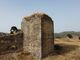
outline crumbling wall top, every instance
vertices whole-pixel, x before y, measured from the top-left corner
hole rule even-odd
[[[33,18],[37,18],[37,17],[41,18],[42,21],[44,17],[45,17],[49,18],[47,20],[49,19],[50,20],[53,22],[51,18],[51,16],[50,18],[47,14],[43,13],[36,13],[34,14],[33,14],[29,16],[26,16],[22,19],[25,20],[23,19],[27,20],[31,20]]]

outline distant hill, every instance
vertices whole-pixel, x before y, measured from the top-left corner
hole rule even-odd
[[[6,33],[0,32],[0,37],[3,36],[8,36],[9,34],[10,33]]]
[[[61,38],[65,37],[69,34],[73,35],[71,36],[76,36],[80,37],[80,32],[70,31],[63,31],[65,32],[55,33],[54,34],[54,38]]]

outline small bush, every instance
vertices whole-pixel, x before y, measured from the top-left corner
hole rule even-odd
[[[74,37],[70,34],[67,34],[67,37],[71,39],[72,38]]]
[[[62,50],[62,47],[57,44],[55,45],[54,46],[54,50]]]
[[[80,36],[79,39],[80,41]]]

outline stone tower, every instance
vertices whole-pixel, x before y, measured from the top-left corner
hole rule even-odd
[[[22,30],[24,35],[23,47],[23,51],[25,52],[29,52],[38,60],[42,60],[42,58],[46,56],[50,53],[53,52],[53,47],[54,41],[53,37],[54,39],[53,34],[53,22],[51,18],[47,15],[42,13],[36,13],[32,15],[27,17],[24,17],[22,22],[21,25]]]

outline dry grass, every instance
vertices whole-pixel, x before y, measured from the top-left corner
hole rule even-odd
[[[66,38],[62,38],[62,39],[55,39],[55,44],[54,47],[56,47],[54,48],[54,52],[49,55],[42,60],[80,60],[80,41],[79,40],[67,39]],[[27,60],[28,59],[28,60],[36,60],[32,58],[31,57],[30,55],[27,55],[27,54],[22,53],[21,56],[18,57],[21,57],[20,59]],[[25,56],[26,56],[26,59]],[[27,55],[27,56],[26,55]],[[24,59],[23,59],[24,58]]]
[[[61,48],[57,49],[55,49],[53,53],[54,54],[52,54],[42,60],[80,60],[80,41],[79,40],[67,39],[63,38],[61,39],[55,39],[55,45],[56,45]]]
[[[66,39],[66,38],[55,39],[54,52],[49,55],[42,60],[80,60],[80,41],[77,39],[75,41],[74,39]],[[5,55],[5,59],[4,59],[4,55],[3,56],[0,56],[0,60],[7,60],[8,59],[8,60],[11,60],[12,59],[12,60],[35,60],[34,57],[30,53],[25,53],[26,52],[16,53],[16,54],[14,53],[13,54],[11,53],[11,54]],[[16,57],[16,58],[13,58],[13,57]],[[10,59],[10,58],[12,58]],[[16,56],[17,56],[17,57]]]

